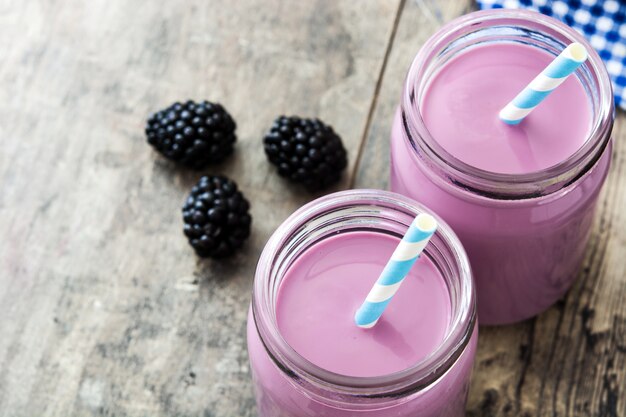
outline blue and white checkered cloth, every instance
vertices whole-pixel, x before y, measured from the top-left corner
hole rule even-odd
[[[558,19],[575,29],[586,37],[604,61],[612,81],[616,104],[626,110],[626,0],[559,0],[555,1],[547,0],[476,0],[481,9],[502,8],[525,8],[540,12]]]

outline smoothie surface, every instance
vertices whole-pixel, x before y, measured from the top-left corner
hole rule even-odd
[[[532,46],[510,43],[501,43],[474,47],[447,62],[433,78],[427,87],[421,102],[421,111],[425,124],[433,137],[445,150],[458,159],[477,168],[497,173],[516,174],[535,172],[551,167],[571,156],[585,143],[589,132],[592,114],[591,106],[583,86],[574,74],[554,91],[518,125],[510,126],[501,121],[498,116],[499,111],[509,102],[555,58],[551,55]]]
[[[354,231],[339,234],[325,239],[306,250],[287,271],[278,293],[277,308],[278,327],[283,337],[300,355],[326,370],[349,376],[379,376],[403,370],[421,361],[441,344],[450,321],[451,309],[449,292],[441,274],[425,254],[420,257],[376,325],[370,329],[361,329],[354,324],[354,314],[365,298],[401,239],[383,233]]]

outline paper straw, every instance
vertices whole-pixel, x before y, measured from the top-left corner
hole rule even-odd
[[[430,214],[420,213],[413,221],[399,244],[364,302],[355,314],[355,323],[362,328],[371,328],[376,324],[388,304],[395,294],[412,267],[422,252],[437,228],[437,221]]]
[[[510,125],[515,125],[519,123],[540,103],[570,75],[587,59],[588,55],[587,51],[583,45],[579,43],[572,43],[564,49],[562,53],[555,58],[536,78],[509,103],[500,111],[499,116],[501,120]]]

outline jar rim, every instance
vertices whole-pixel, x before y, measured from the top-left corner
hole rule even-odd
[[[277,228],[268,241],[259,259],[255,274],[252,298],[252,316],[261,341],[271,359],[287,376],[298,380],[299,385],[306,386],[308,391],[315,393],[332,392],[333,401],[354,403],[383,402],[419,391],[436,381],[454,364],[470,341],[476,322],[475,291],[467,256],[458,238],[447,224],[434,214],[439,224],[436,235],[454,255],[454,261],[459,271],[459,290],[461,304],[451,322],[449,330],[441,343],[431,355],[413,366],[402,371],[380,376],[361,377],[341,375],[324,369],[310,362],[289,346],[280,333],[276,320],[272,318],[266,286],[270,285],[273,265],[286,243],[300,229],[320,216],[344,208],[374,206],[396,210],[402,214],[410,215],[411,219],[421,212],[431,212],[420,204],[406,197],[387,191],[366,189],[342,191],[327,195],[305,205],[292,214]]]
[[[444,178],[453,177],[453,183],[463,192],[498,200],[514,200],[534,198],[552,194],[572,184],[594,166],[609,142],[614,118],[614,107],[612,87],[608,73],[600,57],[583,36],[570,27],[551,17],[529,10],[493,9],[473,12],[450,21],[431,36],[420,49],[413,61],[406,76],[401,104],[401,116],[404,131],[414,157],[423,151],[427,160],[438,183],[445,182]],[[556,34],[568,43],[575,42],[583,43],[589,52],[589,56],[583,67],[588,69],[598,90],[598,104],[587,140],[574,154],[557,164],[542,170],[521,174],[499,173],[485,170],[466,163],[449,153],[435,140],[426,126],[420,111],[420,84],[417,80],[422,79],[432,59],[454,41],[461,37],[485,28],[516,25],[522,27],[525,23],[532,24],[533,29]],[[470,27],[474,32],[465,32]]]

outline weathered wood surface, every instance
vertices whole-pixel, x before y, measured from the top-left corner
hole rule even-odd
[[[469,1],[264,1],[260,0],[160,2],[111,0],[49,2],[8,0],[0,4],[0,318],[0,416],[255,416],[245,345],[245,320],[255,262],[269,234],[291,211],[314,197],[282,182],[265,160],[259,139],[276,115],[283,113],[318,116],[334,126],[349,149],[350,168],[338,188],[387,186],[388,131],[406,68],[419,46],[440,24],[470,9]],[[582,275],[565,300],[540,317],[516,326],[482,329],[469,406],[469,415],[610,416],[626,415],[626,310],[625,231],[626,129],[621,111],[615,134],[615,156]],[[175,168],[152,152],[144,142],[143,123],[148,112],[186,97],[223,102],[237,120],[239,141],[234,157],[207,172],[231,175],[252,201],[253,235],[243,251],[226,262],[198,261],[181,234],[180,204],[199,174]]]

